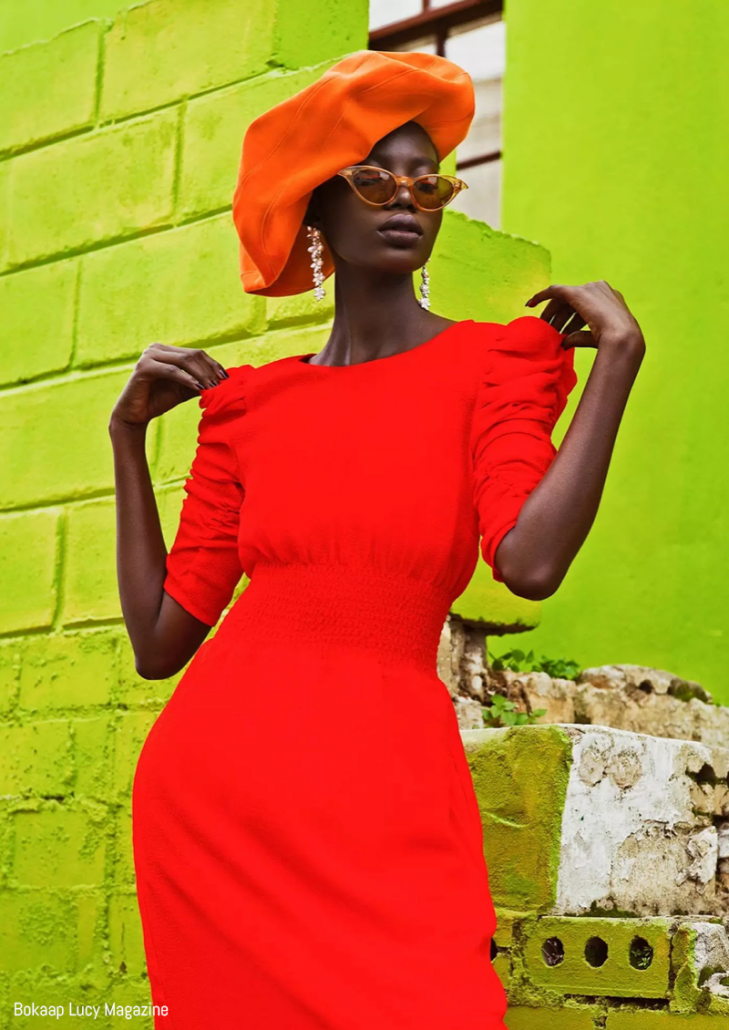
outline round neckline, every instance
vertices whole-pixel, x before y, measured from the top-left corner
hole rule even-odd
[[[465,325],[473,323],[474,319],[465,319],[454,322],[424,342],[407,350],[368,361],[345,365],[311,365],[308,359],[315,355],[316,351],[300,355],[294,356],[293,360],[302,367],[318,371],[329,371],[360,368],[400,359],[426,348],[454,330]]]

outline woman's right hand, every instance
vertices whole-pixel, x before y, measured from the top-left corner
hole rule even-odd
[[[142,353],[132,374],[113,408],[111,419],[130,425],[143,425],[181,403],[199,395],[201,390],[216,386],[228,375],[221,365],[207,354],[204,350],[152,343]]]

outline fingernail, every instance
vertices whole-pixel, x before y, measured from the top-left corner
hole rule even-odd
[[[195,381],[196,386],[200,389],[205,389],[205,388],[202,383],[198,382],[200,381]]]

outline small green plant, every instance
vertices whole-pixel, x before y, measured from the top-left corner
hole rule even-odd
[[[516,704],[500,694],[494,694],[490,706],[483,706],[482,710],[485,726],[492,728],[500,726],[507,726],[533,724],[538,718],[546,713],[547,709],[536,709],[529,713],[516,711]]]
[[[576,679],[581,670],[579,664],[573,660],[561,658],[557,659],[551,659],[544,655],[540,659],[536,659],[533,649],[526,653],[518,649],[514,649],[496,657],[487,647],[487,660],[494,671],[508,669],[515,672],[539,671],[547,673],[551,678]]]

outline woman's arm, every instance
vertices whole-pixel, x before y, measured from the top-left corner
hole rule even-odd
[[[137,673],[147,679],[161,679],[173,675],[188,662],[210,631],[210,627],[193,617],[163,590],[167,554],[145,452],[146,424],[128,425],[112,417],[109,431],[113,449],[116,493],[117,575],[122,612],[135,657]]]
[[[113,450],[115,485],[117,543],[117,574],[121,606],[128,634],[134,651],[136,671],[145,679],[161,679],[175,674],[190,660],[212,628],[194,617],[164,591],[167,554],[145,451],[146,432],[149,421],[183,401],[199,394],[200,389],[215,385],[227,374],[202,351],[152,344],[144,353],[113,410],[108,427]]]
[[[522,505],[516,525],[502,539],[494,558],[507,587],[515,594],[533,600],[543,599],[555,593],[589,532],[597,512],[619,426],[632,385],[645,355],[645,344],[640,327],[626,307],[622,295],[603,281],[579,287],[552,286],[534,295],[528,305],[550,297],[554,298],[541,315],[559,330],[571,332],[562,345],[596,346],[597,354],[573,419],[550,467]],[[589,325],[589,332],[571,331],[581,325]]]

